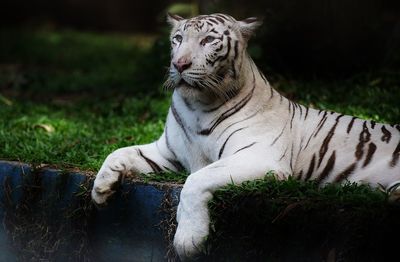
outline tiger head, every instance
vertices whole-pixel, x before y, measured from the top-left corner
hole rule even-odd
[[[166,88],[182,88],[184,93],[197,95],[203,93],[216,95],[221,98],[226,98],[240,87],[243,80],[241,74],[243,62],[248,41],[254,31],[261,23],[257,18],[249,18],[242,21],[237,21],[233,17],[222,14],[202,15],[189,19],[185,19],[179,16],[168,14],[168,21],[172,27],[170,36],[171,46],[171,60],[169,72],[169,76],[166,82]]]

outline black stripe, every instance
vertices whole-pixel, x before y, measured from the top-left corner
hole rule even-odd
[[[336,151],[333,151],[332,155],[331,156],[327,162],[326,166],[325,167],[319,176],[316,180],[317,183],[319,184],[328,177],[332,170],[335,164],[336,156]]]
[[[217,139],[218,139],[222,136],[224,132],[234,125],[235,125],[239,123],[247,120],[257,115],[258,115],[258,114],[260,110],[256,111],[247,117],[231,124],[224,129],[220,134]]]
[[[375,121],[371,121],[370,124],[371,124],[371,128],[374,129],[376,124],[376,122]]]
[[[292,111],[292,117],[290,123],[290,129],[292,129],[294,116],[295,116],[295,112],[296,108],[294,103],[290,101],[291,106],[292,104],[292,109],[293,113]]]
[[[215,20],[216,18],[220,23],[225,24],[224,20],[219,17],[215,16]],[[228,30],[228,32],[229,32],[229,31]]]
[[[198,134],[203,135],[207,135],[211,134],[216,127],[222,122],[226,119],[240,111],[249,101],[251,99],[255,89],[255,79],[254,70],[253,72],[253,87],[249,93],[240,101],[234,106],[220,115],[217,119],[212,122],[214,122],[210,128],[201,130]]]
[[[315,154],[313,154],[310,164],[309,168],[306,174],[304,179],[307,180],[310,178],[314,170],[315,164]]]
[[[302,180],[303,170],[301,170],[298,174],[298,179],[301,180]]]
[[[304,119],[305,121],[308,115],[309,109],[310,108],[306,107],[306,111]]]
[[[229,18],[222,14],[218,14],[215,16],[222,17],[220,18],[224,19],[229,22],[230,20],[232,23],[232,19]]]
[[[202,22],[201,21],[199,27],[198,25],[199,29],[200,30],[204,27],[204,23]]]
[[[326,116],[327,112],[325,110],[325,112],[317,126],[316,129],[310,136],[304,148],[304,149],[307,148],[312,138],[317,136],[317,135],[321,129],[325,122],[327,118]]]
[[[235,54],[234,52],[234,58],[232,59],[236,60],[238,56],[239,50],[238,52],[238,47],[239,41],[236,40],[234,46],[234,50]]]
[[[228,39],[227,46],[227,50],[226,54],[222,56],[218,56],[217,58],[210,62],[211,66],[214,66],[215,63],[220,60],[222,61],[226,60],[229,55],[231,48],[231,37],[228,36],[227,39]]]
[[[292,141],[291,153],[290,162],[290,167],[293,174],[293,162],[292,164],[293,158],[293,150],[294,146]]]
[[[237,132],[246,128],[248,127],[243,127],[241,128],[240,128],[232,132],[227,138],[223,144],[220,150],[218,155],[218,159],[220,159],[222,155],[225,148],[226,144],[231,137]]]
[[[397,146],[392,155],[392,159],[390,163],[390,166],[393,167],[397,165],[395,164],[397,164],[400,157],[400,140]]]
[[[300,142],[300,146],[296,156],[296,158],[297,160],[299,156],[302,151],[303,147],[303,143],[304,137],[302,137]]]
[[[353,126],[355,119],[357,119],[357,117],[353,117],[349,123],[348,127],[347,128],[347,134],[349,134]]]
[[[236,61],[238,56],[238,45],[239,43],[236,39],[234,46],[234,57],[231,63],[232,63],[233,77],[234,78],[236,79],[237,75],[236,65]]]
[[[299,118],[301,119],[303,113],[302,110],[302,105],[299,105],[300,114]]]
[[[223,49],[224,45],[225,44],[221,44],[220,47],[219,47],[216,49],[214,50],[217,52],[221,51]]]
[[[215,33],[216,34],[220,34],[213,28],[209,31]]]
[[[357,160],[360,160],[362,157],[364,153],[364,146],[370,139],[371,135],[366,124],[366,121],[364,121],[363,125],[363,129],[360,133],[359,138],[359,142],[356,147],[355,156]]]
[[[228,101],[226,101],[221,104],[213,108],[207,110],[203,110],[204,113],[210,113],[215,111],[219,109],[224,105],[226,105],[224,104]]]
[[[273,141],[270,146],[273,146],[282,135],[284,131],[285,130],[288,123],[288,120],[287,120],[283,128],[280,133]]]
[[[343,117],[343,115],[339,115],[336,119],[335,123],[330,130],[327,135],[324,139],[319,152],[319,160],[318,167],[320,167],[322,161],[325,155],[329,148],[329,144],[333,136],[334,136],[335,130],[338,124],[341,117]]]
[[[258,71],[261,77],[266,85],[267,89],[269,86],[270,90],[271,93],[270,96],[269,100],[270,99],[274,96],[274,92],[273,88],[270,87],[268,81],[263,73],[259,70]]]
[[[318,128],[314,135],[314,137],[316,137],[322,128],[325,123],[327,119],[327,111],[325,111],[323,116],[320,121],[318,126],[317,126]]]
[[[186,169],[181,165],[181,163],[180,162],[168,159],[166,159],[169,163],[175,167],[177,171],[182,171]]]
[[[391,138],[391,133],[386,129],[384,125],[383,125],[381,129],[381,130],[383,134],[381,138],[382,141],[388,143],[390,142]]]
[[[156,163],[150,159],[145,156],[140,149],[137,149],[140,156],[146,161],[148,165],[152,168],[153,172],[161,172],[162,170],[160,166]]]
[[[232,63],[231,68],[232,66],[233,76],[232,76],[235,80],[237,76],[235,65],[235,61],[233,59],[231,63],[231,65]]]
[[[280,162],[286,155],[287,149],[288,151],[288,146],[287,146],[284,152],[280,158],[279,159]]]
[[[265,83],[269,83],[268,82],[264,74],[259,70],[258,71],[261,77]]]
[[[343,181],[343,180],[347,180],[347,179],[354,171],[356,167],[356,163],[351,164],[349,167],[348,167],[341,173],[338,175],[334,181],[335,183],[339,183]]]
[[[374,154],[377,148],[377,146],[373,143],[371,142],[369,145],[366,158],[364,162],[363,167],[366,167],[370,162],[371,161]]]
[[[184,124],[176,109],[174,104],[174,100],[172,100],[171,109],[171,110],[176,121],[183,131],[187,139],[191,142],[191,138],[190,138],[189,134],[188,134]]]
[[[227,41],[228,47],[227,45],[228,49],[226,53],[221,59],[221,61],[222,61],[226,60],[229,55],[231,48],[231,37],[228,36],[227,39],[228,43]]]
[[[185,97],[182,97],[182,99],[186,107],[191,111],[195,111],[195,109],[193,107]]]
[[[218,22],[211,18],[208,18],[208,22],[209,21],[217,25],[218,25]]]
[[[235,154],[239,152],[252,146],[258,142],[254,142],[250,144],[239,149],[232,154]]]
[[[168,125],[166,125],[165,128],[165,136],[167,149],[171,152],[175,159],[176,157],[177,159],[177,157],[174,151],[173,151],[169,142],[168,133]]]
[[[313,135],[312,133],[308,140],[304,148],[305,150],[307,148],[313,136]]]
[[[174,170],[173,170],[168,167],[164,165],[161,166],[163,167],[165,171],[170,172],[174,172]]]

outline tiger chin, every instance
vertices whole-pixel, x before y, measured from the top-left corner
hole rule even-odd
[[[381,124],[333,112],[312,109],[287,99],[273,89],[246,52],[247,43],[261,22],[253,17],[239,21],[228,15],[222,14],[203,15],[188,19],[169,14],[168,21],[171,26],[171,61],[169,75],[165,87],[174,90],[163,134],[153,143],[122,148],[110,154],[106,159],[96,177],[92,193],[93,202],[103,206],[114,192],[122,177],[128,173],[150,173],[186,170],[190,173],[182,189],[176,217],[178,225],[174,239],[174,246],[181,260],[191,259],[205,251],[205,240],[208,236],[210,219],[207,204],[217,189],[233,182],[237,184],[264,177],[268,171],[274,171],[280,180],[292,176],[302,180],[312,180],[321,185],[329,183],[355,182],[384,187],[399,196],[400,166],[400,125]]]

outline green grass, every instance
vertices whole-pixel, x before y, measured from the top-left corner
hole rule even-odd
[[[119,102],[107,101],[101,101],[101,104],[89,104],[78,102],[68,106],[63,106],[48,104],[37,104],[29,101],[25,102],[16,102],[10,106],[4,106],[0,109],[1,115],[8,116],[0,121],[0,142],[3,146],[0,153],[0,159],[17,160],[30,163],[42,163],[53,164],[63,167],[78,167],[82,169],[97,170],[108,153],[120,147],[151,142],[157,138],[163,129],[163,123],[168,107],[167,99],[143,99],[129,98]],[[51,130],[45,130],[48,126]]]
[[[69,30],[31,29],[0,30],[0,159],[15,160],[36,164],[43,163],[62,167],[75,167],[85,170],[97,170],[107,155],[114,150],[120,147],[151,142],[161,134],[169,103],[169,94],[163,92],[161,88],[169,58],[169,47],[165,37],[159,40],[152,36],[139,36],[77,32]],[[289,80],[272,74],[272,82],[279,91],[298,102],[317,108],[327,109],[383,122],[400,123],[400,108],[397,103],[400,99],[400,73],[388,71],[362,74],[346,80],[327,81],[317,80]]]
[[[398,228],[400,211],[399,207],[390,205],[387,200],[387,194],[364,185],[348,184],[341,185],[333,184],[322,187],[311,181],[305,182],[290,178],[286,182],[278,181],[269,175],[262,179],[246,182],[241,185],[229,185],[216,191],[209,205],[212,223],[210,236],[207,240],[209,245],[209,254],[203,261],[331,261],[327,258],[334,256],[334,261],[389,261],[391,256],[390,251],[396,245],[390,240],[390,236],[400,233]]]

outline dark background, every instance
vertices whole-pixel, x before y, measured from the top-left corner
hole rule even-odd
[[[359,72],[400,68],[400,1],[392,0],[283,0],[252,1],[238,0],[234,1],[220,0],[176,1],[157,0],[145,1],[117,0],[112,1],[100,0],[34,0],[30,1],[18,0],[5,0],[0,6],[0,23],[2,27],[48,25],[58,28],[69,28],[81,30],[114,32],[160,34],[166,32],[165,13],[168,9],[185,16],[216,12],[229,13],[239,20],[251,16],[256,16],[264,18],[264,23],[250,46],[250,50],[258,65],[281,74],[290,74],[308,77],[323,76],[336,77],[353,75]],[[183,7],[176,3],[185,3]]]

